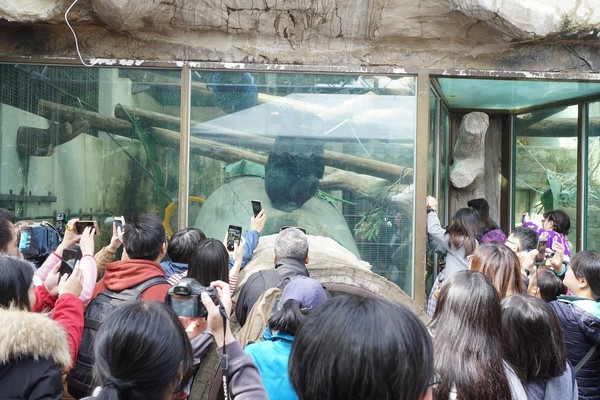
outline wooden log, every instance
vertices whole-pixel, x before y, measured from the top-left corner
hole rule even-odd
[[[77,118],[83,119],[93,128],[129,138],[133,136],[133,127],[131,123],[122,119],[100,116],[93,112],[76,109],[57,103],[50,102],[46,100],[40,100],[38,113],[47,118],[53,117],[61,121],[68,122]],[[383,187],[387,181],[380,178],[348,171],[340,171],[336,168],[326,167],[325,172],[326,176],[323,183],[325,189],[344,189],[355,193],[360,197],[377,197],[380,192],[378,188]],[[216,141],[192,137],[190,141],[190,153],[199,155],[230,163],[244,159],[264,165],[268,159],[266,155],[233,147]],[[150,130],[157,144],[178,148],[180,143],[180,136],[179,132],[151,126]],[[409,176],[413,169],[406,169],[405,176]],[[358,157],[347,156],[353,163]],[[336,161],[342,165],[345,159],[341,158]],[[335,173],[337,174],[327,180],[327,176]],[[369,190],[369,184],[376,190]],[[401,168],[390,164],[385,165]],[[335,153],[326,151],[326,154]],[[260,138],[266,141],[270,139]],[[394,175],[396,180],[398,175]]]
[[[325,164],[332,167],[381,178],[394,182],[400,179],[412,180],[413,172],[412,168],[400,166],[379,161],[345,154],[325,149],[324,154]],[[230,129],[216,126],[207,123],[203,123],[196,127],[204,137],[209,137],[214,140],[238,146],[240,145],[266,152],[271,150],[274,140],[269,138],[248,134]],[[114,114],[119,118],[128,119],[127,114],[134,115],[148,125],[166,127],[173,129],[179,129],[180,119],[176,117],[128,106],[116,105]]]
[[[20,156],[51,156],[54,151],[54,147],[67,142],[71,140],[88,129],[89,125],[85,121],[77,120],[72,123],[68,122],[64,122],[46,129],[31,127],[19,127],[17,131],[17,150]]]
[[[38,113],[44,117],[48,118],[54,115],[61,121],[68,122],[77,118],[85,120],[90,126],[99,130],[110,132],[119,136],[124,136],[130,138],[135,136],[133,132],[134,129],[131,123],[122,119],[107,117],[93,112],[82,110],[45,100],[40,100],[38,107]],[[257,154],[253,152],[246,151],[228,146],[218,142],[196,138],[191,138],[190,145],[190,149],[191,153],[200,155],[226,162],[233,162],[243,159],[263,164],[266,163],[266,155]],[[150,127],[150,131],[157,144],[178,148],[180,141],[180,133],[162,128]]]
[[[122,136],[130,138],[136,138],[132,125],[130,122],[115,118],[106,116],[98,113],[49,101],[41,98],[38,103],[38,114],[46,118],[60,123],[65,122],[73,122],[79,119],[85,121],[92,127],[103,130]]]

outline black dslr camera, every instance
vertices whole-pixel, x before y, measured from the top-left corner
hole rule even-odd
[[[208,313],[204,305],[201,300],[201,293],[206,292],[216,305],[220,304],[217,291],[214,287],[204,287],[196,280],[192,278],[183,278],[177,285],[170,288],[165,297],[165,303],[170,306],[178,316],[187,317],[207,317]]]

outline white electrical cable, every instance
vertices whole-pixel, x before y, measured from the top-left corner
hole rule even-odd
[[[87,64],[83,59],[81,55],[78,43],[78,41],[76,33],[70,24],[68,20],[68,14],[73,7],[78,1],[79,0],[74,0],[72,4],[69,6],[64,15],[64,18],[67,25],[71,31],[73,35],[75,42],[76,50],[79,58],[82,64],[89,67],[94,66],[91,64]]]

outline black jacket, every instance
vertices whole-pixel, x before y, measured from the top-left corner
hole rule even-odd
[[[580,369],[576,375],[580,400],[600,400],[600,304],[596,302],[571,296],[560,296],[559,300],[549,303],[556,313],[564,332],[567,357],[573,366],[577,365],[588,352],[594,343],[598,343],[598,347],[592,356]]]
[[[62,376],[62,370],[66,370],[71,364],[71,358],[65,333],[61,326],[44,315],[27,311],[11,309],[12,310],[0,309],[0,399],[61,399],[63,394]]]
[[[251,275],[241,288],[239,296],[236,303],[235,312],[237,321],[243,326],[252,307],[264,291],[274,286],[268,286],[259,270]],[[308,277],[309,273],[303,260],[299,260],[290,258],[283,258],[276,261],[275,268],[281,282],[288,278],[293,279],[297,277]]]

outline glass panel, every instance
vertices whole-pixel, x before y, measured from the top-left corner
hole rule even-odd
[[[600,102],[594,102],[587,105],[587,111],[588,118],[585,125],[588,142],[588,169],[587,176],[588,184],[586,217],[587,215],[587,231],[585,236],[585,249],[600,249],[600,147]]]
[[[430,90],[430,115],[429,120],[430,126],[428,156],[428,194],[437,197],[440,184],[438,170],[440,146],[439,140],[441,136],[440,131],[439,111],[440,101],[439,97],[434,90]],[[433,267],[437,262],[437,258],[433,250],[428,248],[426,255],[426,297],[427,299],[438,269]]]
[[[514,110],[575,98],[600,94],[600,83],[594,82],[561,81],[549,80],[514,80],[455,78],[437,78],[445,98],[451,108],[469,109]]]
[[[70,217],[98,220],[101,233],[98,243],[108,243],[112,234],[112,215],[131,216],[142,213],[153,213],[162,217],[168,204],[177,197],[179,174],[179,135],[177,126],[165,124],[163,119],[180,116],[180,71],[46,66],[42,65],[6,65],[0,65],[2,88],[0,96],[0,115],[1,137],[0,207],[13,209],[18,220],[46,220],[54,224],[57,213],[65,213]]]
[[[570,218],[571,228],[568,236],[571,244],[575,243],[576,221],[577,171],[577,130],[578,108],[574,105],[536,111],[532,113],[517,115],[515,119],[516,149],[515,178],[515,211],[513,222],[515,226],[521,225],[521,214],[528,212],[536,223],[541,226],[544,212],[559,209],[566,211]]]
[[[206,202],[190,220],[212,237],[222,238],[229,224],[241,225],[245,233],[249,227],[252,200],[260,200],[268,216],[261,238],[278,233],[282,226],[301,226],[311,234],[332,238],[348,250],[371,264],[373,270],[398,284],[410,295],[412,284],[412,230],[414,143],[416,127],[415,77],[203,71],[193,73],[190,178],[190,195],[204,198]],[[311,254],[333,250],[311,246]]]

